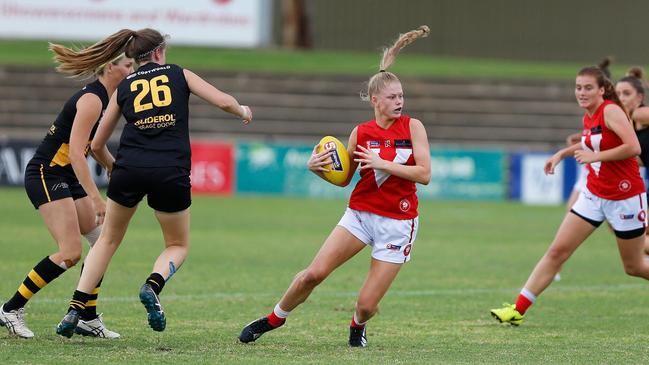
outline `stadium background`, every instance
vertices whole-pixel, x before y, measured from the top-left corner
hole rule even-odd
[[[0,347],[11,363],[84,362],[78,351],[100,363],[159,362],[154,354],[167,354],[168,362],[259,362],[406,363],[646,362],[646,333],[633,319],[646,316],[643,284],[624,278],[605,231],[596,235],[588,252],[576,255],[559,290],[548,292],[547,307],[518,334],[494,325],[486,317],[487,309],[512,296],[545,248],[561,217],[561,206],[574,181],[575,163],[569,159],[552,179],[542,175],[540,166],[549,152],[563,145],[565,136],[578,130],[581,112],[575,104],[571,85],[578,68],[614,55],[614,77],[620,77],[628,65],[645,63],[649,52],[643,45],[645,2],[569,1],[369,1],[216,0],[187,2],[178,12],[201,6],[216,18],[184,18],[206,27],[197,41],[188,24],[188,35],[165,29],[166,23],[146,24],[172,34],[169,61],[185,65],[252,107],[256,120],[247,128],[199,100],[192,98],[191,123],[194,156],[192,178],[195,194],[193,230],[195,245],[182,279],[169,293],[168,312],[186,324],[175,324],[177,332],[151,339],[141,325],[129,281],[148,270],[148,259],[139,259],[145,247],[159,248],[158,228],[146,208],[140,210],[127,239],[134,241],[115,260],[121,269],[105,285],[105,311],[132,338],[121,344],[97,344],[90,341],[59,343],[51,331],[77,278],[69,274],[33,301],[28,319],[47,343],[26,344],[1,340]],[[263,339],[269,341],[253,348],[240,348],[230,340],[242,323],[273,304],[290,277],[309,260],[337,218],[349,190],[328,186],[303,168],[313,145],[324,135],[332,134],[344,140],[356,123],[371,117],[371,108],[357,97],[368,77],[376,70],[380,48],[419,24],[429,24],[432,36],[407,48],[394,66],[405,87],[407,112],[423,120],[432,143],[432,184],[418,187],[423,201],[419,256],[394,285],[369,341],[380,344],[365,355],[338,352],[342,343],[335,328],[346,322],[367,257],[356,258],[310,300],[309,317],[295,318],[291,333]],[[84,45],[122,27],[136,27],[131,23],[96,23],[94,28],[74,28],[87,16],[108,7],[153,13],[176,2],[136,3],[106,0],[78,0],[61,3],[54,1],[0,1],[0,184],[11,186],[0,191],[2,212],[0,245],[6,257],[18,260],[1,268],[2,293],[10,293],[32,259],[45,253],[43,243],[51,240],[20,188],[24,166],[65,100],[81,84],[54,73],[45,41]],[[206,26],[210,19],[222,19],[235,35],[218,43],[218,31]],[[212,57],[233,58],[226,68],[198,62]],[[202,278],[216,276],[210,283],[212,294],[197,294]],[[216,324],[202,323],[206,306],[215,312]],[[577,307],[594,295],[600,303],[590,308]],[[249,26],[238,34],[246,40],[237,43],[236,23]],[[107,178],[95,168],[97,182],[104,186]],[[572,329],[570,318],[589,317]],[[628,299],[624,310],[616,306],[621,296]],[[205,346],[199,328],[211,334]],[[312,328],[325,328],[325,334],[309,334]],[[87,10],[57,13],[56,8]],[[531,350],[516,355],[519,347]],[[56,35],[61,29],[73,35]]]
[[[421,24],[431,25],[431,37],[408,48],[404,56],[446,59],[452,64],[437,77],[411,70],[402,76],[408,95],[407,112],[425,121],[433,149],[433,179],[430,186],[421,188],[423,199],[521,200],[534,203],[558,204],[568,196],[575,177],[575,161],[564,163],[557,176],[549,179],[538,173],[544,154],[563,145],[564,137],[578,129],[580,111],[574,103],[570,83],[577,65],[591,64],[611,54],[618,64],[641,62],[647,55],[642,43],[641,2],[626,2],[623,8],[610,3],[548,1],[543,3],[508,1],[412,1],[406,6],[388,1],[202,1],[181,9],[170,5],[158,5],[159,16],[146,18],[147,5],[125,7],[125,1],[76,1],[64,3],[31,1],[1,1],[3,23],[0,27],[0,38],[34,39],[89,42],[135,18],[137,26],[170,27],[172,45],[190,45],[252,49],[296,50],[309,53],[326,52],[350,52],[350,64],[357,53],[376,53],[399,33]],[[312,145],[323,135],[331,134],[344,140],[356,122],[367,119],[369,106],[356,97],[378,61],[364,59],[355,75],[336,74],[334,69],[320,74],[316,63],[308,72],[292,73],[290,66],[281,71],[263,72],[263,61],[244,71],[198,67],[197,71],[220,87],[255,107],[256,122],[248,128],[241,128],[221,114],[193,99],[192,136],[195,141],[220,141],[212,147],[203,144],[195,153],[194,191],[227,194],[252,192],[315,197],[345,197],[349,192],[324,185],[301,168]],[[21,185],[21,172],[31,151],[67,96],[80,84],[57,76],[49,64],[27,67],[13,60],[0,75],[2,98],[0,105],[0,184]],[[574,62],[570,76],[538,78],[531,69],[528,78],[515,71],[526,66],[506,62]],[[592,25],[609,18],[623,18],[624,42],[613,32],[592,33]],[[474,70],[463,77],[465,59],[473,59],[486,65],[500,62],[500,76]],[[97,171],[97,181],[105,185],[106,179]],[[26,29],[19,24],[42,24]],[[253,183],[263,175],[266,183]],[[12,44],[7,42],[5,52],[11,52]]]

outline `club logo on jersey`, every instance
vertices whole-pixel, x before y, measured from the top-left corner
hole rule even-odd
[[[636,216],[633,214],[627,214],[621,213],[619,217],[622,220],[629,220],[634,218]]]
[[[602,127],[599,125],[590,129],[590,135],[597,134],[601,134],[602,132]]]
[[[642,222],[646,222],[646,212],[645,210],[641,210],[638,214],[638,220]]]
[[[412,141],[408,139],[397,139],[399,140],[395,140],[395,148],[412,148]]]
[[[376,140],[370,140],[372,141],[368,141],[368,148],[380,148],[380,142]]]
[[[399,204],[401,211],[406,212],[410,209],[410,202],[406,199],[402,199]]]
[[[413,245],[410,244],[406,245],[403,252],[404,254],[404,256],[409,256],[412,246]]]
[[[624,192],[629,191],[631,188],[631,183],[627,180],[622,180],[619,184],[618,186],[619,190],[623,191]]]
[[[386,249],[395,251],[399,251],[401,250],[401,246],[398,245],[388,244],[386,245]]]
[[[55,125],[53,124],[49,129],[49,130],[48,134],[53,135],[55,134],[56,130],[57,129]]]
[[[390,148],[391,146],[391,140],[384,140],[384,147],[386,148]]]
[[[412,148],[399,148],[394,151],[396,151],[396,155],[392,161],[393,162],[399,164],[406,164],[412,154]],[[380,187],[391,175],[383,170],[373,169],[374,173],[375,180],[378,187]],[[372,151],[378,154],[381,152],[379,148],[373,148]],[[409,210],[409,202],[408,205],[407,203]]]

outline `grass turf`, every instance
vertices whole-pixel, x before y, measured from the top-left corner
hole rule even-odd
[[[298,270],[305,268],[344,210],[345,201],[297,199],[270,197],[219,197],[195,196],[192,208],[192,248],[187,262],[166,286],[161,296],[168,318],[167,330],[158,334],[147,327],[145,312],[136,296],[162,246],[161,232],[150,209],[142,204],[106,275],[98,304],[107,325],[123,335],[116,341],[77,337],[70,340],[57,337],[53,329],[64,314],[80,273],[76,266],[37,294],[27,306],[27,321],[37,338],[30,340],[15,339],[0,330],[0,351],[4,363],[127,364],[176,363],[298,363],[499,363],[647,363],[649,336],[644,319],[649,316],[646,282],[624,276],[612,235],[604,228],[595,233],[564,267],[562,281],[553,284],[529,311],[521,328],[498,324],[489,316],[489,309],[512,300],[552,238],[563,214],[563,207],[533,207],[507,202],[422,202],[420,212],[421,226],[411,262],[405,266],[381,304],[381,313],[368,323],[368,349],[350,349],[345,346],[356,294],[367,273],[370,257],[367,249],[333,273],[289,319],[284,327],[268,334],[250,346],[238,343],[237,336],[244,324],[270,311]],[[52,240],[21,189],[0,189],[2,264],[0,268],[0,300],[8,299],[34,264],[55,250]]]

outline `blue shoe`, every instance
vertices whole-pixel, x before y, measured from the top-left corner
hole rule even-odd
[[[75,310],[70,310],[63,318],[57,326],[56,331],[57,334],[64,337],[71,338],[74,333],[76,328],[79,321],[79,313]]]
[[[148,322],[151,328],[155,331],[164,331],[166,324],[166,320],[164,312],[160,302],[158,296],[152,288],[150,284],[146,283],[141,287],[139,294],[140,300],[144,306],[148,314]]]

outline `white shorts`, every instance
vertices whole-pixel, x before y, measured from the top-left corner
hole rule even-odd
[[[600,223],[607,220],[619,238],[625,238],[623,232],[627,232],[645,229],[647,225],[647,212],[646,214],[647,201],[646,192],[624,200],[609,200],[598,197],[585,188],[580,194],[572,209],[575,213],[581,217],[591,221],[591,223]]]
[[[580,192],[584,191],[586,188],[587,181],[587,177],[589,173],[589,171],[586,164],[582,164],[578,166],[577,179],[573,187],[573,190],[576,190]]]
[[[372,257],[378,260],[393,263],[404,263],[410,260],[410,255],[418,230],[418,218],[402,220],[394,219],[363,211],[354,210],[348,207],[345,212],[338,225],[345,228],[353,235],[367,245],[372,247]]]

